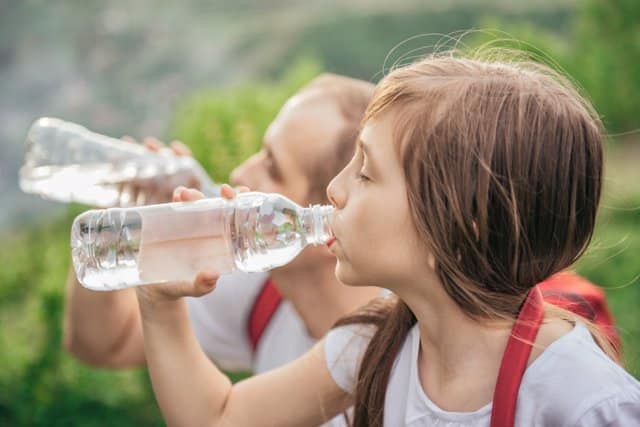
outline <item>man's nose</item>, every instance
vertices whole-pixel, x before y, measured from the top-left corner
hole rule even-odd
[[[243,180],[242,178],[243,174],[242,167],[240,166],[235,168],[234,168],[230,174],[229,181],[232,186],[236,187],[242,185],[247,185],[242,182]]]
[[[230,184],[233,186],[246,186],[251,187],[250,177],[251,175],[252,164],[253,158],[250,158],[237,167],[231,172],[230,177]]]

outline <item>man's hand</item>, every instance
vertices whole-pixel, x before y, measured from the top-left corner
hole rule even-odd
[[[132,181],[123,183],[119,185],[119,200],[118,205],[122,207],[164,203],[171,202],[174,188],[181,186],[196,188],[201,188],[200,178],[196,174],[194,170],[186,169],[171,175],[164,175],[143,179],[135,179]],[[152,152],[158,152],[162,150],[169,150],[174,156],[192,156],[191,150],[185,145],[179,141],[173,141],[168,149],[159,139],[148,137],[143,140],[143,145]],[[122,140],[132,143],[138,143],[133,138],[126,136]]]

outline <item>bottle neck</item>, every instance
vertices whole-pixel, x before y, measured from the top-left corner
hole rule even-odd
[[[307,244],[321,245],[326,243],[333,235],[330,224],[330,218],[334,211],[333,206],[323,205],[313,205],[308,208],[301,208],[301,211],[299,215],[301,228],[304,232]]]

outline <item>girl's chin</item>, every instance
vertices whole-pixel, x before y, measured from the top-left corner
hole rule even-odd
[[[345,261],[341,261],[338,257],[337,260],[335,270],[335,274],[339,281],[344,284],[347,285],[351,285],[350,280],[351,282],[350,274],[348,274],[348,268]]]
[[[338,260],[336,264],[335,273],[336,276],[340,282],[348,286],[358,287],[361,286],[370,286],[370,283],[365,283],[362,281],[362,277],[355,272],[347,262]]]

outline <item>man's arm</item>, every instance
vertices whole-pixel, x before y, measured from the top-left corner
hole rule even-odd
[[[68,276],[66,287],[66,299],[64,333],[64,344],[66,349],[78,359],[88,364],[100,367],[119,368],[140,366],[145,363],[142,327],[135,289],[124,289],[119,291],[103,292],[90,291],[81,286],[72,267]]]
[[[87,290],[80,285],[71,267],[67,278],[64,332],[64,344],[66,349],[78,359],[88,364],[99,367],[120,368],[139,366],[145,363],[141,321],[134,289],[105,292],[98,292]],[[171,201],[174,188],[180,184],[198,184],[198,179],[190,170],[175,176],[139,180],[122,184],[120,188],[120,202],[125,205],[163,203]],[[152,152],[159,150],[165,145],[155,138],[149,137],[144,140],[144,146]],[[175,155],[182,156],[191,154],[188,148],[178,141],[171,143],[171,149]],[[122,138],[132,143],[137,143],[131,137]]]

